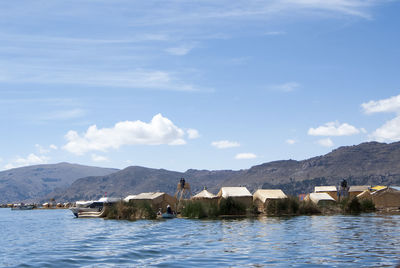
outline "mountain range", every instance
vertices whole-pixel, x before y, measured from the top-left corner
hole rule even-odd
[[[18,202],[25,201],[25,202],[36,201],[53,191],[57,189],[63,189],[69,186],[77,179],[88,176],[102,176],[116,172],[119,169],[93,167],[67,163],[60,163],[56,164],[36,165],[6,170],[0,172],[0,203]]]
[[[0,172],[0,202],[19,200],[28,197],[43,201],[53,197],[58,201],[74,201],[84,199],[97,199],[107,192],[108,196],[124,197],[131,194],[137,194],[142,192],[159,191],[174,194],[180,178],[185,178],[187,182],[191,184],[192,192],[196,193],[207,187],[209,191],[217,193],[221,186],[245,186],[251,191],[261,188],[278,188],[291,195],[312,192],[314,187],[320,185],[338,185],[342,179],[346,179],[350,185],[400,185],[400,142],[390,144],[374,142],[369,142],[357,145],[340,147],[325,155],[300,161],[292,160],[285,160],[266,163],[241,170],[200,170],[190,169],[185,172],[180,172],[161,169],[155,169],[137,166],[131,166],[121,170],[79,166],[65,163],[27,167],[17,169]],[[20,181],[13,179],[20,169],[25,179]],[[87,173],[82,176],[75,168],[79,167]],[[9,178],[7,188],[3,186],[5,178]]]
[[[261,188],[275,188],[282,189],[285,193],[293,195],[312,192],[315,186],[322,185],[338,185],[342,179],[346,179],[350,185],[400,185],[400,142],[390,144],[374,142],[370,142],[352,146],[341,147],[325,155],[301,161],[291,160],[276,161],[254,166],[248,169],[235,171],[229,170],[214,170],[216,171],[190,169],[185,172],[179,172],[162,169],[154,169],[136,166],[132,166],[105,176],[95,176],[78,179],[65,191],[51,193],[57,199],[63,200],[94,199],[100,197],[105,191],[110,196],[124,196],[152,191],[161,191],[174,195],[179,178],[183,177],[191,184],[192,192],[197,193],[205,187],[216,194],[221,186],[245,186],[251,191]]]

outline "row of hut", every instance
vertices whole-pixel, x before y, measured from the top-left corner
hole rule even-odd
[[[206,203],[217,204],[223,199],[230,198],[248,208],[256,205],[258,212],[264,213],[269,201],[286,198],[288,197],[281,189],[258,189],[252,195],[246,187],[222,187],[216,195],[205,189],[197,194],[191,197],[191,200],[195,200]],[[400,187],[389,186],[364,186],[351,186],[347,191],[347,198],[370,199],[374,203],[376,208],[380,210],[400,210]],[[162,192],[150,192],[127,196],[123,201],[137,203],[144,202],[148,202],[156,209],[161,208],[163,212],[169,204],[174,210],[178,210],[178,201],[175,197]],[[309,201],[321,206],[332,204],[340,201],[341,196],[336,186],[316,186],[314,192],[306,195],[300,196],[301,200]]]
[[[350,186],[344,194],[339,187],[333,186],[317,186],[314,188],[314,192],[300,197],[313,202],[320,205],[326,204],[333,203],[340,201],[343,197],[351,199],[356,198],[360,200],[365,200],[367,199],[372,201],[378,210],[400,210],[400,187],[396,186],[381,186],[361,185],[357,186]]]
[[[218,204],[223,199],[231,198],[236,203],[242,204],[246,208],[252,207],[254,203],[261,213],[265,211],[265,207],[268,201],[274,199],[286,198],[287,197],[282,190],[276,189],[262,189],[258,190],[253,194],[245,187],[222,187],[216,195],[205,189],[199,193],[191,197],[191,200],[196,200],[204,203],[213,204]],[[174,210],[178,210],[178,200],[174,197],[162,192],[151,192],[149,193],[143,193],[136,195],[131,195],[124,198],[125,202],[139,203],[143,202],[147,202],[151,204],[153,208],[160,208],[163,212],[169,204]]]
[[[0,207],[3,208],[14,208],[24,206],[33,206],[34,208],[47,209],[51,209],[55,208],[60,209],[65,208],[65,209],[69,208],[74,204],[70,202],[59,203],[51,202],[46,202],[42,204],[36,203],[26,203],[28,204],[22,203],[15,203],[1,204]]]

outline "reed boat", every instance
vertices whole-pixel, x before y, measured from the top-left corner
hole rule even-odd
[[[102,217],[103,208],[107,206],[120,201],[122,199],[118,198],[107,197],[103,197],[96,201],[93,200],[89,201],[77,201],[74,206],[70,208],[70,209],[75,216],[75,217],[79,218],[84,217]]]
[[[78,212],[78,218],[98,218],[105,217],[107,208],[107,206],[103,206],[102,210],[100,211],[84,211]]]

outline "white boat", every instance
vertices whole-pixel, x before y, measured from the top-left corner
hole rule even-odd
[[[89,201],[77,201],[74,206],[70,208],[70,209],[75,216],[81,218],[89,216],[92,217],[101,217],[105,214],[103,208],[108,205],[111,204],[121,201],[121,198],[103,197],[96,201],[93,200]]]

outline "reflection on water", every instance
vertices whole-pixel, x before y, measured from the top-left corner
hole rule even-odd
[[[0,209],[0,266],[43,267],[55,267],[136,266],[184,267],[193,266],[211,267],[220,266],[252,267],[275,266],[281,267],[294,266],[365,266],[372,267],[393,266],[400,261],[400,215],[388,215],[366,214],[362,216],[308,216],[277,218],[212,220],[190,220],[180,219],[130,222],[95,219],[75,219],[69,211],[59,210],[12,211],[8,209]]]

